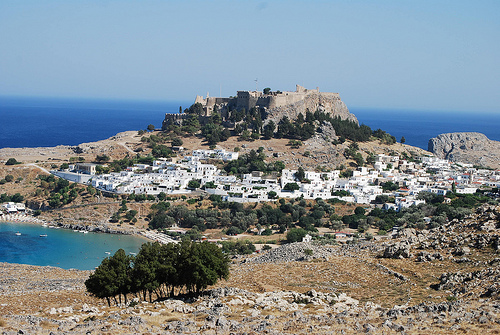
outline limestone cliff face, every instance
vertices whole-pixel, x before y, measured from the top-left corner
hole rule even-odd
[[[307,109],[313,113],[317,110],[332,114],[334,116],[339,116],[341,119],[354,121],[359,124],[358,120],[354,114],[350,113],[346,105],[337,95],[325,93],[316,92],[312,93],[308,93],[304,98],[304,99],[295,103],[283,106],[272,108],[268,110],[268,117],[267,121],[272,120],[277,124],[282,117],[286,115],[291,120],[295,119],[300,112],[305,116]]]
[[[439,135],[429,140],[428,151],[432,152],[438,157],[452,161],[468,163],[483,166],[494,168],[500,168],[500,142],[496,141],[490,140],[483,134],[474,132],[458,132],[456,133],[448,133]]]

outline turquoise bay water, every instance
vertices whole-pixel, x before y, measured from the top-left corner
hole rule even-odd
[[[138,252],[141,245],[148,240],[137,236],[97,233],[90,232],[86,234],[65,229],[56,229],[32,224],[0,222],[0,262],[17,263],[44,266],[53,266],[68,269],[92,270],[99,265],[104,258],[114,254],[120,248],[124,249],[127,254]],[[39,237],[46,233],[47,237]],[[22,235],[15,235],[18,231]]]

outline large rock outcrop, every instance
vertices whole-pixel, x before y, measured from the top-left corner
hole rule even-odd
[[[493,168],[500,168],[500,142],[488,139],[484,134],[473,132],[458,132],[456,133],[448,133],[439,135],[429,140],[428,150],[433,153],[438,157],[452,161],[468,163]]]
[[[333,116],[337,116],[344,120],[349,120],[358,124],[358,121],[355,115],[349,112],[348,108],[338,95],[318,92],[313,92],[308,94],[300,101],[287,105],[271,108],[268,111],[268,120],[273,120],[276,124],[285,115],[291,120],[296,119],[298,114],[301,113],[305,116],[307,109],[313,113],[317,110],[330,114]]]

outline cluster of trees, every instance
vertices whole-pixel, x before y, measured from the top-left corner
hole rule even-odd
[[[175,224],[184,228],[194,228],[199,231],[204,231],[207,229],[236,227],[242,231],[247,230],[251,225],[256,223],[257,218],[255,214],[245,211],[242,204],[230,203],[229,208],[223,210],[213,209],[199,209],[191,210],[184,206],[177,206],[171,207],[166,203],[162,202],[153,207],[151,213],[147,215],[150,219],[149,226],[154,229],[161,228],[168,228]]]
[[[245,108],[229,110],[228,120],[236,124],[232,132],[222,125],[222,117],[215,107],[210,119],[204,116],[203,106],[198,102],[183,111],[188,116],[183,119],[182,127],[172,125],[167,129],[177,134],[181,131],[187,134],[193,134],[200,130],[207,143],[212,146],[221,141],[225,141],[231,136],[240,136],[244,140],[280,138],[286,138],[294,140],[306,140],[312,137],[316,131],[316,124],[325,121],[330,122],[340,139],[337,143],[343,143],[347,139],[357,142],[371,140],[372,136],[379,138],[384,143],[391,144],[396,142],[395,137],[379,129],[372,131],[370,127],[365,125],[359,125],[355,122],[350,120],[344,120],[339,117],[318,110],[314,112],[307,110],[304,116],[301,112],[294,121],[285,116],[276,124],[271,121],[264,125],[267,115],[266,109],[254,107],[247,111]],[[199,123],[203,119],[203,124]]]
[[[396,143],[396,138],[388,133],[380,129],[376,129],[378,130],[373,131],[373,136],[379,139],[383,143],[389,145]],[[403,136],[402,138],[402,142],[400,143],[404,143],[405,141]]]
[[[136,223],[137,221],[136,215],[138,214],[138,210],[128,210],[127,204],[127,200],[123,199],[120,207],[112,216],[110,220],[110,222],[117,222],[121,220],[123,215],[124,220],[132,224],[132,225]]]
[[[471,195],[449,195],[453,198],[450,204],[444,203],[444,197],[431,193],[422,193],[418,196],[428,203],[403,209],[399,212],[392,210],[385,211],[379,208],[372,209],[369,213],[362,205],[355,207],[353,213],[340,216],[335,214],[335,208],[332,204],[340,202],[336,199],[332,199],[327,202],[321,199],[309,203],[301,198],[286,200],[281,198],[276,204],[264,204],[258,208],[253,205],[246,206],[240,203],[226,202],[220,202],[220,196],[211,196],[213,208],[209,209],[195,209],[191,210],[184,206],[178,206],[171,208],[169,203],[162,202],[153,206],[153,210],[149,215],[151,228],[166,228],[175,224],[185,228],[194,228],[198,233],[208,229],[222,228],[229,235],[239,234],[245,231],[249,232],[252,227],[257,227],[258,231],[283,233],[290,228],[301,228],[307,231],[315,232],[317,227],[327,226],[335,230],[340,230],[345,226],[364,232],[370,227],[378,228],[383,231],[388,231],[394,226],[423,228],[428,227],[435,227],[455,218],[462,219],[471,212],[471,208],[491,200],[487,197],[479,194]],[[338,191],[334,195],[344,196],[345,191]],[[430,223],[425,222],[424,217],[431,217]],[[379,199],[381,203],[391,199]],[[199,237],[199,234],[193,234],[193,238]]]
[[[227,163],[224,167],[225,171],[230,174],[244,174],[249,173],[253,171],[261,171],[267,173],[275,171],[280,172],[285,168],[285,164],[281,161],[277,161],[270,163],[265,162],[266,157],[262,147],[262,149],[257,150],[259,151],[252,150],[247,154],[242,155],[236,160],[231,161]]]
[[[229,260],[218,246],[207,242],[195,243],[184,239],[181,243],[175,244],[174,243],[162,245],[158,243],[147,243],[143,244],[137,256],[126,255],[123,249],[119,249],[112,257],[105,258],[85,282],[87,291],[99,298],[106,299],[110,306],[112,297],[116,304],[121,303],[123,296],[125,304],[130,293],[152,301],[154,297],[158,299],[184,292],[198,294],[210,285],[214,285],[220,279],[227,279],[229,275]]]
[[[365,210],[361,207],[357,207],[353,215],[346,215],[342,217],[342,222],[349,227],[363,232],[370,226],[376,227],[383,231],[391,230],[393,226],[417,228],[421,229],[437,227],[453,219],[463,219],[468,215],[472,213],[471,209],[481,204],[492,200],[488,197],[478,194],[456,195],[452,193],[446,196],[452,199],[450,204],[444,203],[445,197],[443,196],[428,192],[421,192],[418,197],[427,203],[402,209],[399,213],[391,209],[385,211],[379,208],[372,209],[366,216]],[[428,223],[423,219],[428,216],[432,219]],[[385,198],[380,198],[378,202],[387,202]]]
[[[5,193],[1,194],[0,195],[0,203],[10,202],[21,203],[24,201],[24,197],[19,193],[15,193],[14,195],[10,195],[10,196]]]
[[[256,251],[255,245],[248,240],[237,240],[235,241],[222,241],[221,243],[222,247],[222,251],[226,254],[236,255],[236,254],[240,255],[251,254]]]
[[[365,162],[364,158],[363,157],[360,152],[358,152],[359,148],[358,144],[356,142],[352,142],[347,149],[344,150],[344,156],[347,158],[351,158],[355,160],[357,165],[359,166],[363,166]],[[375,160],[374,156],[369,156],[371,157],[368,163],[373,163]]]
[[[151,159],[163,157],[167,158],[176,155],[171,148],[175,146],[177,147],[182,145],[183,141],[177,136],[182,133],[178,127],[176,126],[170,129],[173,133],[164,132],[157,134],[152,134],[148,137],[143,136],[141,139],[142,142],[148,143],[149,148],[152,148],[151,155],[146,158]],[[199,131],[199,124],[198,124],[193,131],[194,132]],[[146,159],[143,157],[137,157],[137,159]],[[170,141],[170,147],[166,145]],[[194,115],[196,118],[198,116]]]
[[[80,188],[75,183],[71,184],[67,180],[60,178],[56,178],[52,175],[39,175],[38,178],[40,181],[40,187],[43,193],[48,196],[48,205],[53,208],[57,208],[70,203],[78,197],[80,191],[84,190]]]
[[[148,214],[150,220],[149,227],[153,229],[168,228],[175,224],[184,228],[193,228],[201,232],[207,229],[226,228],[226,234],[232,235],[241,233],[254,226],[261,227],[270,234],[274,231],[282,233],[288,228],[298,226],[309,231],[316,231],[316,227],[328,226],[332,216],[335,212],[335,207],[318,198],[314,204],[308,203],[303,199],[292,199],[288,202],[281,198],[277,204],[265,204],[261,207],[254,209],[252,205],[245,206],[241,203],[227,202],[221,202],[219,197],[212,198],[214,209],[195,209],[191,210],[184,206],[170,207],[170,203],[164,202],[156,204],[152,207],[152,212]]]
[[[312,137],[316,130],[314,123],[315,120],[313,114],[307,111],[305,120],[302,113],[299,113],[297,119],[291,122],[287,116],[284,116],[278,123],[278,127],[277,132],[273,135],[277,138],[284,138],[306,140]]]
[[[220,118],[216,118],[212,117],[212,121],[205,124],[201,127],[201,131],[207,142],[211,146],[216,144],[220,142],[226,141],[230,136],[231,138],[231,133],[229,129],[222,126],[219,121],[214,122],[213,120],[220,120]],[[218,114],[215,115],[218,116]]]
[[[14,180],[14,176],[13,176],[9,174],[4,177],[4,178],[0,180],[0,185],[11,182]],[[19,179],[18,177],[18,180],[15,181],[18,182],[23,179],[22,178],[21,176]]]
[[[263,120],[267,119],[267,114],[265,109],[254,107],[247,111],[243,108],[238,110],[231,110],[229,114],[229,120],[237,124],[235,130],[236,135],[242,134],[245,131],[250,131],[257,135],[262,133]]]

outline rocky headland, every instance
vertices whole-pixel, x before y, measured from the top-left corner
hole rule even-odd
[[[436,137],[429,140],[428,151],[434,153],[437,157],[456,162],[462,162],[496,169],[500,168],[500,142],[488,139],[484,134],[473,132],[458,132],[454,133],[449,133],[441,134]]]

